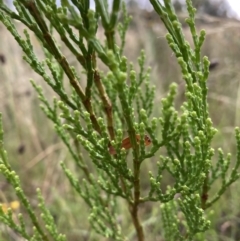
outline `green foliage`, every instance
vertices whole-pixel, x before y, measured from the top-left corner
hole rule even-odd
[[[90,1],[63,0],[59,8],[54,1],[43,0],[17,0],[15,4],[17,13],[10,10],[0,2],[0,19],[14,37],[25,54],[24,59],[31,67],[54,90],[58,97],[53,99],[52,105],[44,95],[42,88],[31,81],[42,103],[41,108],[49,119],[54,123],[56,131],[68,149],[77,168],[84,174],[85,178],[81,181],[68,166],[68,162],[61,162],[62,169],[72,186],[89,207],[89,222],[96,233],[112,240],[128,240],[117,220],[120,211],[119,200],[124,199],[134,226],[137,240],[145,240],[143,227],[139,215],[140,205],[149,202],[156,202],[162,213],[161,223],[163,227],[166,240],[193,240],[198,233],[204,233],[210,226],[207,210],[217,201],[229,186],[239,178],[238,170],[240,163],[240,131],[236,127],[237,155],[233,157],[233,167],[230,171],[231,154],[224,154],[220,147],[215,165],[216,156],[211,144],[216,131],[209,115],[207,97],[208,92],[207,83],[210,62],[207,57],[201,57],[201,50],[205,37],[205,31],[201,30],[198,35],[195,25],[195,11],[190,0],[186,0],[189,16],[186,20],[193,38],[193,47],[186,41],[180,24],[170,1],[165,0],[164,5],[157,0],[150,1],[168,31],[166,39],[178,62],[186,85],[186,100],[178,111],[175,107],[177,84],[171,83],[167,96],[161,100],[161,111],[159,116],[154,116],[153,109],[155,98],[155,87],[151,85],[150,69],[145,67],[145,53],[141,51],[136,68],[124,55],[125,37],[130,20],[124,4],[119,0],[114,0],[110,13],[107,1],[95,0],[95,10],[90,10]],[[16,173],[12,170],[3,146],[3,131],[1,126],[1,146],[0,172],[13,187],[31,222],[32,229],[26,228],[23,216],[19,214],[18,225],[12,218],[12,210],[5,213],[0,209],[0,221],[28,240],[67,240],[65,236],[59,232],[39,190],[38,191],[39,208],[41,212],[41,222],[27,197]],[[45,59],[41,62],[36,55],[28,30],[24,31],[24,38],[18,33],[13,20],[18,20],[36,35],[44,50]],[[149,192],[144,195],[141,185],[141,169],[144,163],[155,156],[161,153],[155,170],[149,171]],[[82,74],[77,68],[70,65],[55,38],[57,34],[81,67]],[[220,179],[222,184],[214,196],[209,196],[213,183]],[[166,190],[160,186],[166,174],[171,176],[174,181],[169,184]],[[96,36],[102,25],[105,37],[104,43]],[[146,138],[151,140],[151,146],[147,148]],[[122,12],[122,22],[119,23],[119,12]],[[105,67],[101,72],[99,67],[102,63]],[[90,169],[90,164],[94,166],[94,170]],[[120,37],[117,42],[116,35]]]

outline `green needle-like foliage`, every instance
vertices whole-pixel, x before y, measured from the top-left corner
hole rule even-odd
[[[89,207],[89,222],[95,232],[111,240],[127,240],[126,234],[117,220],[120,211],[119,202],[123,199],[128,209],[138,241],[149,240],[145,236],[141,218],[139,214],[140,204],[151,202],[160,208],[162,215],[160,220],[166,240],[194,240],[196,233],[203,233],[211,226],[206,210],[213,206],[229,186],[239,178],[240,152],[240,130],[236,128],[237,155],[225,154],[220,147],[216,152],[212,147],[212,140],[217,131],[214,127],[209,114],[207,98],[208,91],[207,84],[210,62],[206,56],[201,57],[201,50],[205,37],[205,30],[197,31],[195,25],[195,11],[190,0],[186,0],[189,16],[186,20],[193,38],[193,48],[186,40],[170,0],[166,0],[162,3],[158,0],[149,0],[167,30],[166,39],[179,64],[186,87],[186,100],[178,111],[175,107],[175,97],[177,93],[177,84],[171,83],[167,96],[156,104],[155,95],[155,88],[152,84],[150,76],[151,69],[145,67],[145,54],[142,50],[137,61],[139,66],[134,66],[124,54],[125,38],[130,20],[124,3],[119,0],[114,0],[110,10],[106,0],[95,0],[95,10],[90,10],[90,1],[62,0],[59,8],[54,1],[44,0],[15,0],[16,13],[0,1],[0,20],[14,37],[24,52],[24,59],[42,78],[56,94],[52,104],[47,100],[41,87],[31,80],[33,86],[39,96],[42,110],[54,124],[56,131],[71,155],[74,162],[84,176],[82,182],[68,166],[69,162],[61,162],[61,167],[72,187]],[[23,217],[19,214],[19,225],[13,220],[11,208],[5,214],[0,207],[0,221],[14,230],[26,240],[68,240],[59,231],[39,189],[38,192],[39,208],[41,212],[41,222],[26,195],[18,177],[9,164],[3,145],[3,130],[1,125],[0,132],[0,172],[13,187],[19,199],[26,211],[32,224],[32,230],[27,229]],[[149,171],[149,191],[144,193],[141,186],[142,177],[140,172],[144,162],[158,154],[159,160],[155,166],[156,172]],[[29,31],[35,34],[42,46],[46,58],[41,62],[35,53]],[[71,66],[62,51],[61,45],[65,46],[75,58],[82,69]],[[160,187],[166,173],[174,179],[165,190]],[[22,22],[28,30],[24,30],[24,38],[18,32],[14,20]],[[214,196],[209,196],[213,183],[220,180],[221,186]],[[100,24],[104,30],[105,38],[104,42],[97,37]],[[153,111],[154,104],[161,105],[160,115],[155,116]],[[99,62],[105,65],[105,69],[100,71]],[[122,22],[119,22],[119,13],[122,13]],[[57,42],[58,34],[62,42]],[[118,34],[120,41],[115,40]]]

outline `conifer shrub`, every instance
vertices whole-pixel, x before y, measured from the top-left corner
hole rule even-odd
[[[54,123],[55,129],[71,156],[71,160],[84,178],[82,181],[68,166],[69,162],[62,161],[60,165],[72,188],[88,207],[89,213],[88,223],[100,239],[104,237],[109,240],[149,240],[140,213],[142,207],[149,203],[161,210],[161,215],[155,223],[161,223],[161,233],[166,241],[185,240],[206,240],[205,233],[210,227],[209,211],[233,182],[239,178],[240,152],[240,128],[235,129],[237,152],[233,157],[220,148],[216,150],[212,147],[213,138],[217,131],[210,118],[207,99],[208,91],[207,84],[210,63],[207,57],[201,55],[201,49],[205,39],[205,30],[198,32],[195,25],[195,11],[190,0],[185,0],[189,16],[186,20],[193,38],[193,47],[185,38],[181,25],[170,1],[149,0],[167,30],[166,39],[181,69],[183,82],[185,83],[185,100],[178,110],[175,106],[175,97],[177,93],[177,85],[170,82],[168,94],[157,104],[155,88],[151,81],[151,69],[145,66],[145,52],[141,51],[137,67],[124,55],[125,39],[131,19],[123,1],[114,0],[110,9],[106,0],[95,0],[95,10],[90,9],[90,1],[62,0],[59,7],[54,1],[44,0],[16,0],[14,3],[17,11],[13,11],[0,1],[0,20],[14,37],[24,54],[24,59],[42,78],[56,94],[51,103],[46,97],[41,87],[31,80],[32,85],[38,94],[42,109],[49,120]],[[0,172],[14,189],[21,205],[26,213],[24,217],[20,212],[16,221],[12,216],[13,208],[0,208],[0,222],[13,230],[25,240],[68,240],[67,236],[59,230],[39,188],[37,189],[38,211],[26,194],[16,171],[12,169],[3,142],[3,128],[0,124]],[[133,238],[129,238],[118,219],[121,214],[120,203],[126,205],[134,231]],[[147,191],[143,189],[141,171],[146,163],[153,159],[158,161],[154,163],[154,169],[149,171]],[[29,31],[35,34],[42,46],[45,58],[41,62],[35,54]],[[80,69],[71,66],[60,48],[60,44],[65,46],[78,61]],[[26,26],[23,38],[14,24],[16,19]],[[160,186],[166,175],[171,180],[166,188]],[[104,30],[104,42],[97,36],[100,28]],[[153,111],[154,105],[159,105],[160,113],[156,115]],[[212,191],[214,182],[220,183],[219,188]],[[57,34],[61,38],[61,43],[56,41]],[[31,225],[26,224],[26,215]]]

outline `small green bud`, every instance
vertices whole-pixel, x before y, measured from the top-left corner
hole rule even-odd
[[[103,126],[104,124],[103,118],[101,117],[100,116],[97,120],[99,124],[99,125]]]
[[[174,164],[179,167],[180,167],[180,161],[178,159],[174,159],[173,161],[173,165]]]
[[[196,120],[198,117],[197,118],[197,113],[194,111],[193,111],[189,114],[193,117],[192,118]]]
[[[223,150],[220,148],[218,148],[218,154],[222,156],[223,156]]]
[[[77,119],[80,117],[80,112],[77,110],[75,110],[74,113],[74,118]]]
[[[134,124],[134,129],[137,133],[139,129],[139,123],[134,122],[133,126]]]
[[[62,108],[65,106],[63,102],[64,101],[58,101],[58,105],[61,109]]]
[[[145,126],[143,122],[142,121],[139,125],[139,127],[140,135],[144,135],[145,130]]]
[[[127,72],[127,57],[126,56],[122,56],[120,66],[120,70],[124,72]]]
[[[181,67],[183,75],[185,76],[184,79],[188,79],[189,77],[189,73],[187,67],[187,65],[182,57],[178,57],[178,62]]]
[[[204,42],[206,34],[206,32],[203,28],[201,31],[200,29],[200,33],[199,40],[201,46],[203,42]]]
[[[202,143],[203,142],[205,141],[205,137],[206,137],[203,131],[199,131],[198,134],[198,136]]]
[[[84,111],[83,114],[86,119],[90,119],[90,114],[88,112]]]
[[[92,136],[96,141],[98,138],[98,134],[95,130],[92,134]]]
[[[114,79],[114,76],[112,72],[110,70],[107,74],[107,79],[111,80]]]
[[[147,115],[146,110],[142,109],[140,111],[140,115],[144,122],[148,121],[147,120]]]
[[[118,71],[118,64],[115,58],[115,56],[112,50],[108,50],[107,52],[107,56],[110,64],[110,68],[113,72]]]
[[[183,186],[182,187],[182,191],[185,192],[181,194],[183,194],[188,192],[189,190],[189,188],[185,185]]]
[[[145,54],[144,50],[141,50],[140,57],[138,57],[138,63],[141,68],[143,65],[144,65],[146,57]]]
[[[119,83],[125,83],[127,78],[127,73],[123,72],[118,72],[118,79]]]
[[[170,87],[169,87],[171,95],[175,95],[176,94],[177,86],[178,86],[177,83],[173,82],[174,83],[171,83]]]
[[[67,130],[74,130],[74,127],[68,124],[63,124],[63,126],[62,127]]]
[[[151,122],[152,130],[155,131],[157,127],[157,121],[158,121],[156,117],[154,117]]]
[[[171,34],[167,33],[165,37],[169,44],[172,43],[174,43],[174,41]]]
[[[130,72],[130,80],[133,82],[137,81],[136,80],[136,71],[132,70]]]
[[[173,23],[173,27],[176,29],[180,30],[181,28],[181,23],[178,21],[174,21]]]

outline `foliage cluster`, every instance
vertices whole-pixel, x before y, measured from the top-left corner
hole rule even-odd
[[[198,35],[194,22],[195,11],[190,0],[186,1],[189,16],[186,20],[191,32],[194,44],[192,48],[184,37],[181,26],[170,1],[165,0],[163,4],[156,0],[150,1],[167,30],[166,40],[175,55],[182,72],[182,76],[186,86],[186,100],[177,111],[174,102],[178,86],[172,82],[166,97],[161,100],[160,116],[154,116],[153,112],[155,93],[155,87],[151,85],[150,68],[145,68],[145,55],[143,50],[139,57],[137,67],[130,63],[124,54],[125,38],[130,19],[123,3],[119,0],[114,0],[110,11],[106,0],[95,0],[95,11],[90,9],[90,1],[62,0],[60,8],[54,1],[44,0],[18,0],[14,3],[18,13],[12,11],[0,2],[0,19],[14,37],[25,54],[24,59],[44,80],[55,92],[59,98],[54,98],[52,103],[45,97],[41,88],[32,79],[31,83],[37,92],[42,103],[41,108],[49,119],[54,123],[56,131],[68,149],[76,168],[86,177],[81,180],[68,168],[69,162],[61,162],[61,167],[72,186],[89,207],[89,222],[96,233],[113,240],[126,240],[127,236],[117,220],[120,213],[119,200],[125,200],[136,234],[136,240],[145,240],[142,222],[139,215],[140,207],[149,202],[154,202],[161,208],[163,232],[166,240],[183,240],[204,239],[204,233],[210,226],[208,209],[217,201],[229,186],[239,178],[238,168],[240,164],[240,130],[236,128],[237,153],[231,170],[231,155],[223,153],[222,149],[214,150],[211,144],[216,131],[209,116],[207,97],[208,92],[207,83],[210,62],[207,57],[201,57],[201,50],[205,37],[205,31],[201,30]],[[32,229],[28,228],[22,214],[18,215],[18,221],[13,219],[11,208],[6,213],[0,208],[0,221],[28,240],[67,240],[59,231],[39,189],[38,194],[39,207],[42,213],[40,219],[27,197],[17,175],[12,169],[3,146],[3,130],[1,125],[1,149],[0,172],[13,187],[31,222]],[[45,59],[41,62],[34,52],[29,33],[25,29],[23,38],[18,32],[14,24],[14,20],[20,21],[36,35],[43,48]],[[160,153],[155,169],[149,172],[149,191],[145,194],[141,189],[141,170],[144,164]],[[70,65],[53,36],[58,33],[63,44],[72,52],[81,67],[81,72]],[[161,182],[166,175],[170,175],[174,181],[165,188],[161,188]],[[213,196],[208,196],[212,186],[220,178],[221,186]],[[101,42],[97,36],[100,25],[104,30],[105,42]],[[99,70],[100,63],[106,66],[107,70]],[[122,15],[122,22],[118,22],[120,11]],[[94,172],[89,166],[94,165]],[[151,145],[145,142],[150,139]],[[217,156],[217,162],[212,162]],[[116,35],[120,36],[117,42]]]

